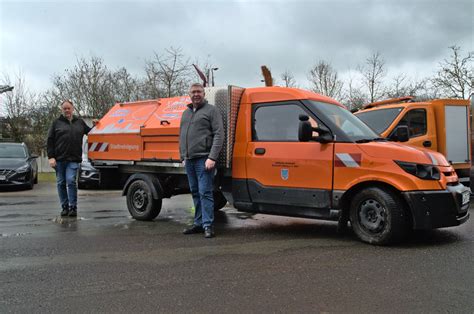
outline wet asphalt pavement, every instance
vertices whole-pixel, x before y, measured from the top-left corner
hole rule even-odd
[[[19,312],[38,313],[49,312],[215,312],[380,312],[389,313],[412,312],[441,312],[474,313],[474,223],[472,205],[470,221],[459,227],[416,233],[405,243],[392,247],[377,247],[360,243],[353,234],[337,234],[337,224],[329,222],[240,213],[228,207],[216,215],[216,239],[204,239],[202,235],[182,235],[181,231],[192,219],[191,197],[186,195],[165,200],[161,214],[152,222],[139,222],[131,219],[120,191],[79,191],[79,217],[75,219],[60,219],[54,183],[41,183],[32,191],[18,191],[0,192],[0,313]]]

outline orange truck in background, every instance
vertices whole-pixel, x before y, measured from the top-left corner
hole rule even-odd
[[[441,99],[419,102],[412,102],[413,97],[403,97],[390,99],[365,105],[362,110],[356,111],[355,115],[367,124],[376,132],[387,139],[433,150],[442,153],[455,170],[461,183],[470,187],[471,157],[470,110],[469,100],[455,99]],[[407,128],[409,132],[403,132],[401,128]]]
[[[214,196],[216,210],[224,207],[227,201],[239,211],[338,221],[341,226],[350,224],[355,233],[362,241],[374,244],[386,244],[398,241],[412,229],[430,229],[460,225],[469,219],[469,190],[460,183],[453,168],[442,154],[385,140],[333,99],[300,89],[276,87],[244,88],[229,86],[222,88],[206,88],[206,98],[221,110],[225,129],[225,143],[217,164]],[[162,199],[189,192],[187,178],[180,159],[178,140],[180,117],[190,101],[187,96],[146,101],[116,104],[99,122],[89,134],[89,157],[94,166],[108,175],[117,174],[127,177],[123,192],[131,215],[138,220],[153,220],[161,211]]]

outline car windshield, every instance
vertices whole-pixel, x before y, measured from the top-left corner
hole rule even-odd
[[[376,110],[364,111],[356,113],[356,116],[369,126],[376,132],[380,134],[386,130],[392,123],[400,113],[403,109],[401,106],[396,108],[389,108]]]
[[[309,104],[316,109],[316,111],[321,112],[332,120],[332,122],[340,128],[352,141],[369,140],[373,140],[379,137],[373,130],[356,117],[346,109],[342,107],[335,105],[314,101],[310,100]]]
[[[0,143],[0,158],[24,158],[26,157],[26,153],[24,147],[19,145],[1,145]]]

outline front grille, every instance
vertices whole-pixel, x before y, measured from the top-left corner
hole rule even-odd
[[[15,174],[15,171],[10,169],[0,169],[0,175],[6,176],[7,178],[10,177]]]

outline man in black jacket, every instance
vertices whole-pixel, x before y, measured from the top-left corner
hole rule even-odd
[[[195,215],[193,225],[182,232],[185,234],[204,233],[206,238],[210,238],[214,236],[213,224],[214,216],[213,183],[215,166],[219,153],[223,146],[224,136],[222,117],[219,111],[215,106],[208,103],[204,98],[204,88],[200,83],[196,83],[191,86],[189,93],[192,102],[183,113],[180,125],[180,156],[185,165],[186,170],[195,208]]]
[[[88,133],[91,129],[83,120],[73,115],[74,109],[73,103],[69,100],[65,100],[61,105],[62,115],[57,119],[53,123],[49,130],[47,140],[47,150],[49,161],[49,165],[56,170],[58,195],[62,209],[61,216],[77,217],[77,188],[76,181],[77,173],[82,157],[82,150],[83,136]]]

